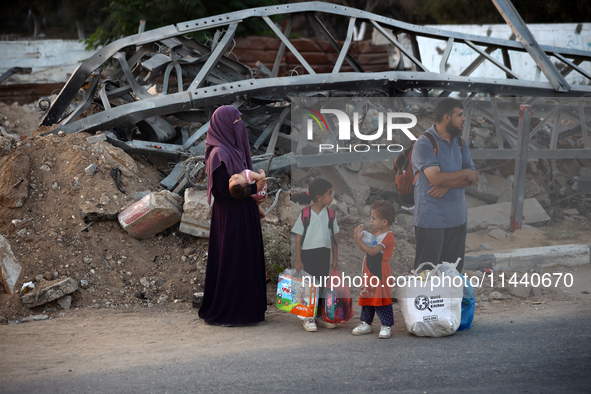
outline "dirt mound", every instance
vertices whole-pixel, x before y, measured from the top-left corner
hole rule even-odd
[[[180,233],[175,226],[148,240],[138,241],[126,234],[116,220],[84,222],[81,212],[86,207],[105,212],[118,212],[136,201],[137,193],[159,190],[159,182],[164,177],[160,171],[167,163],[156,163],[144,158],[137,158],[129,163],[119,162],[126,154],[104,142],[91,145],[85,140],[91,135],[82,133],[62,136],[52,135],[18,142],[12,152],[0,159],[2,186],[0,190],[0,232],[9,242],[22,270],[17,287],[28,281],[41,282],[66,276],[77,280],[84,289],[74,294],[73,306],[120,307],[144,306],[178,300],[189,301],[193,293],[202,289],[208,241]],[[0,314],[9,318],[30,312],[21,308],[18,296],[10,296],[4,292],[0,296]],[[119,191],[109,172],[114,166],[122,169],[122,185],[127,194]],[[59,311],[59,306],[49,304],[37,308],[43,312]],[[84,170],[96,164],[96,173]]]

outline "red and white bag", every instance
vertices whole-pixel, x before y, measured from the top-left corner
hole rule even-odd
[[[306,272],[302,270],[298,273],[294,268],[285,270],[278,276],[278,282],[276,302],[276,307],[281,310],[297,315],[303,318],[316,317],[318,299],[318,289],[313,282],[312,276]]]

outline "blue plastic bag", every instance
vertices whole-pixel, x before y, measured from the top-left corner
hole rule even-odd
[[[464,282],[463,296],[461,308],[461,319],[460,324],[457,331],[465,330],[471,328],[474,316],[475,304],[474,289],[466,279]]]

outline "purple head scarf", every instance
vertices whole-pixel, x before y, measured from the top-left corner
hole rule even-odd
[[[252,162],[248,137],[246,127],[243,121],[233,122],[242,115],[240,111],[231,105],[226,105],[218,108],[211,117],[206,139],[205,162],[208,181],[207,195],[209,204],[211,199],[211,192],[213,184],[212,174],[223,162],[231,175],[253,167]]]

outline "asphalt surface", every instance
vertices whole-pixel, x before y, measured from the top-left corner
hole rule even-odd
[[[443,338],[416,337],[396,331],[391,339],[377,339],[377,333],[354,338],[347,327],[330,330],[320,328],[318,333],[304,333],[299,327],[288,330],[289,337],[282,326],[261,338],[255,327],[251,328],[253,345],[232,350],[232,340],[226,341],[225,350],[216,355],[187,343],[186,357],[176,362],[154,366],[132,366],[114,371],[100,371],[81,374],[31,377],[25,381],[0,384],[0,393],[183,393],[206,392],[385,392],[436,393],[440,392],[529,393],[550,392],[589,393],[591,386],[591,312],[579,311],[564,316],[520,321],[505,319],[476,322],[471,329]],[[274,341],[275,345],[269,348],[255,346],[259,341]],[[226,328],[226,330],[246,330],[242,328]]]

